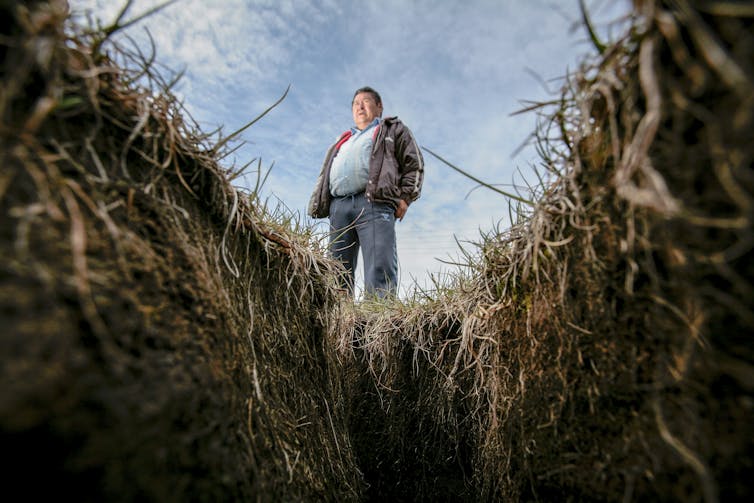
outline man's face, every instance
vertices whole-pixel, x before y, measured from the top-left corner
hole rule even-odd
[[[364,93],[360,93],[355,96],[352,105],[352,111],[354,122],[357,128],[363,129],[367,126],[377,117],[381,116],[383,108],[381,104],[378,105],[371,93],[365,92]]]

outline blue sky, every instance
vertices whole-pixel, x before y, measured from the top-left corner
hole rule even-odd
[[[228,166],[261,158],[264,169],[275,163],[261,194],[273,204],[278,200],[307,223],[306,206],[326,149],[336,136],[352,125],[350,103],[354,89],[369,84],[382,94],[385,115],[398,115],[411,129],[419,143],[481,179],[507,191],[536,181],[533,170],[539,161],[532,147],[519,150],[536,126],[535,114],[512,115],[528,102],[555,98],[563,77],[594,51],[580,22],[579,0],[394,0],[374,1],[336,0],[180,0],[125,32],[146,50],[146,29],[156,41],[157,61],[174,70],[185,69],[185,75],[174,91],[205,133],[221,126],[227,135],[244,125],[276,101],[290,84],[288,98],[242,135],[245,145],[225,161]],[[460,175],[425,152],[426,170],[422,197],[410,207],[405,219],[397,224],[401,293],[415,282],[428,287],[430,274],[441,279],[460,255],[457,243],[479,242],[481,232],[509,227],[507,199]],[[585,0],[603,38],[620,36],[623,29],[611,23],[630,10],[630,0]],[[113,20],[124,1],[100,0],[69,0],[74,13],[90,12],[105,23]],[[138,0],[131,6],[127,19],[162,2]],[[255,185],[256,173],[251,171],[235,185]],[[326,220],[313,221],[324,234]]]

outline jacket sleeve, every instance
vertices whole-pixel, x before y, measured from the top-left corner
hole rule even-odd
[[[319,175],[315,183],[314,189],[309,201],[307,211],[309,215],[314,218],[325,218],[329,216],[329,208],[330,204],[329,191],[329,163],[334,146],[331,146],[328,150]]]
[[[399,162],[400,176],[400,198],[410,204],[420,197],[424,174],[424,160],[418,145],[414,137],[409,128],[404,125],[397,136],[397,149],[396,156]]]
[[[314,218],[324,218],[328,216],[329,210],[323,202],[322,192],[324,180],[324,174],[322,171],[318,177],[312,194],[309,201],[308,208],[308,215]]]

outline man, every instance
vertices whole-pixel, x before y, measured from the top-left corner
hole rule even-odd
[[[395,221],[403,219],[410,204],[420,197],[424,173],[424,162],[419,148],[410,130],[396,117],[382,118],[383,107],[380,95],[371,87],[362,87],[355,92],[352,103],[352,113],[355,126],[343,133],[328,150],[309,205],[309,215],[315,218],[330,217],[330,250],[333,256],[341,261],[347,269],[344,286],[353,294],[355,268],[360,247],[364,260],[365,293],[383,298],[397,293],[398,274]]]

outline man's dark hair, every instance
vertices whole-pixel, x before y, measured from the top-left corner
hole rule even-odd
[[[352,102],[358,94],[363,93],[367,93],[371,94],[375,101],[377,105],[382,105],[381,98],[378,92],[369,86],[365,86],[356,90],[353,96]]]

